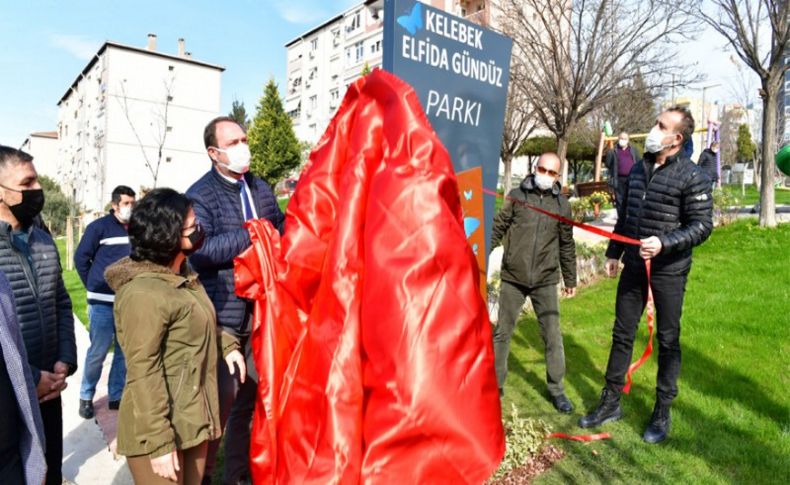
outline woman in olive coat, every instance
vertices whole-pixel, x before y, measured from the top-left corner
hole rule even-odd
[[[215,311],[203,287],[185,263],[186,256],[201,246],[204,235],[187,197],[171,189],[155,189],[140,201],[133,210],[129,224],[131,255],[109,267],[104,276],[116,294],[114,309],[118,339],[127,361],[127,382],[119,410],[117,451],[125,456],[136,484],[199,484],[204,472],[207,442],[221,436],[217,390],[217,354],[219,350]],[[235,345],[222,345],[229,350],[225,360],[233,372],[236,364],[243,378],[245,371],[243,358]],[[232,336],[223,334],[220,338],[233,340]]]

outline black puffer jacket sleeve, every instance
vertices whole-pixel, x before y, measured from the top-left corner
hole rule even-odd
[[[690,171],[690,175],[681,194],[681,224],[679,228],[659,236],[662,246],[662,252],[666,255],[687,250],[704,242],[710,235],[713,229],[712,212],[713,203],[711,189],[711,183],[707,175],[698,166]]]

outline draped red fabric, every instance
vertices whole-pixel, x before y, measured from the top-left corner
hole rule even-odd
[[[236,293],[256,302],[252,344],[260,380],[251,441],[251,463],[254,483],[483,483],[495,470],[504,454],[504,440],[493,360],[490,323],[479,289],[478,268],[464,234],[459,196],[450,158],[429,124],[411,87],[391,74],[377,70],[351,86],[339,110],[313,152],[288,207],[283,239],[267,221],[248,222],[253,245],[236,260]]]

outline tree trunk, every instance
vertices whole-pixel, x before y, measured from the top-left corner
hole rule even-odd
[[[775,228],[777,225],[775,209],[774,177],[775,169],[774,153],[775,149],[777,113],[776,105],[777,93],[771,86],[771,82],[763,82],[763,88],[766,94],[763,100],[762,154],[760,201],[760,212],[759,221],[761,227]]]
[[[557,154],[561,161],[561,182],[563,187],[568,187],[568,164],[566,159],[567,151],[569,143],[568,135],[567,134],[557,138]]]
[[[510,191],[512,187],[512,181],[511,183],[512,175],[512,155],[507,154],[502,158],[502,162],[504,167],[503,184],[504,194],[507,195]]]

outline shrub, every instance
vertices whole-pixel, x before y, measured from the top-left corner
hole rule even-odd
[[[506,449],[504,457],[492,480],[497,479],[514,470],[524,465],[530,460],[536,457],[552,430],[544,421],[537,419],[523,418],[519,416],[518,410],[515,404],[511,404],[511,412],[510,417],[506,422]]]

